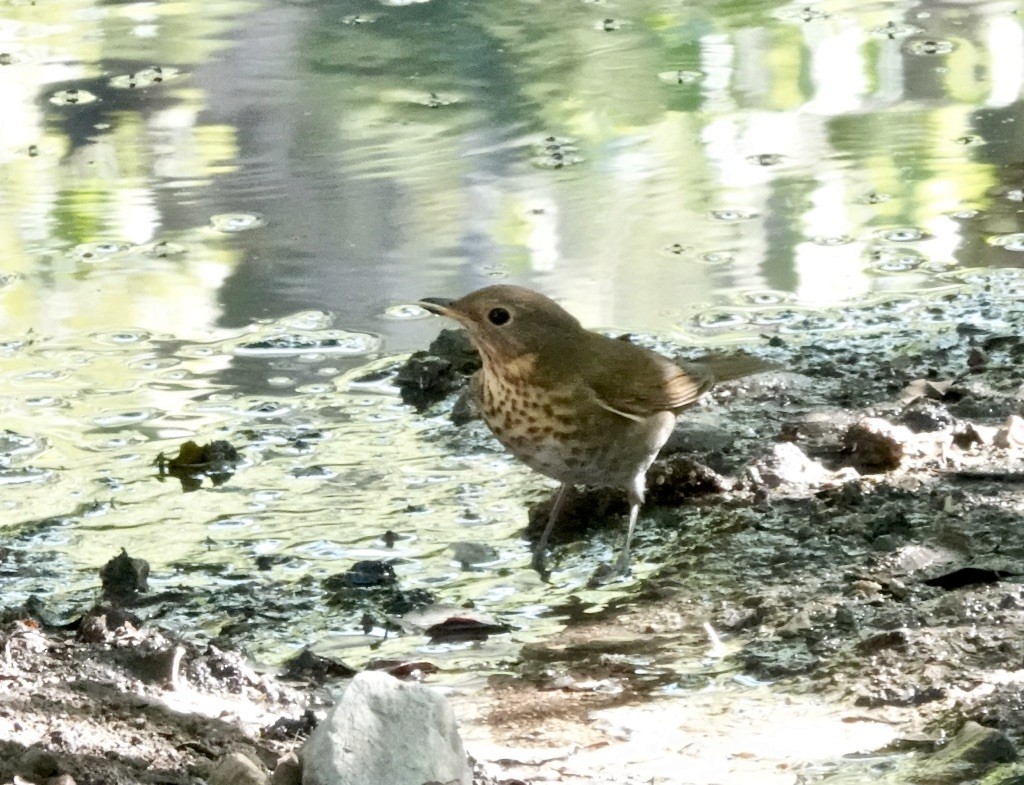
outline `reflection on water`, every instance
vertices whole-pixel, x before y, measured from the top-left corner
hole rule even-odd
[[[92,587],[95,567],[124,545],[175,581],[187,572],[191,586],[217,591],[261,554],[283,556],[266,580],[300,583],[362,559],[397,555],[404,580],[495,611],[517,592],[542,616],[545,591],[523,570],[522,501],[542,483],[498,454],[483,434],[452,436],[442,422],[416,418],[389,389],[357,382],[363,366],[424,345],[439,326],[404,304],[423,295],[454,295],[496,280],[529,283],[559,298],[588,324],[674,334],[688,341],[708,343],[845,322],[818,309],[847,302],[905,303],[913,319],[927,316],[900,293],[949,288],[956,268],[1021,265],[1024,148],[1018,130],[1024,72],[1024,32],[1020,2],[893,4],[831,3],[504,3],[188,0],[173,2],[0,3],[0,471],[2,523],[54,558],[42,572],[10,592]],[[189,494],[154,478],[153,459],[184,441],[221,439],[239,446],[247,462],[229,484]],[[497,543],[506,569],[461,573],[446,549],[460,539]],[[414,534],[388,552],[379,537],[388,529]]]

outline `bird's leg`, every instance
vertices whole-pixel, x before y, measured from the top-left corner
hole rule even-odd
[[[546,524],[540,538],[534,548],[531,564],[532,568],[543,576],[547,574],[545,567],[545,553],[550,535],[561,513],[570,494],[572,487],[571,483],[562,483],[557,494]]]
[[[630,549],[631,539],[635,528],[642,499],[637,499],[630,493],[630,509],[628,527],[624,543],[612,571],[612,575],[625,576],[630,575],[631,567],[631,560]]]

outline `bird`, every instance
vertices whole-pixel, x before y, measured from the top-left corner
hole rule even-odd
[[[550,536],[574,485],[625,489],[629,505],[628,530],[610,575],[628,576],[631,565],[630,546],[645,493],[647,472],[674,429],[677,415],[694,404],[716,382],[711,366],[677,362],[646,348],[585,329],[578,320],[551,298],[528,288],[511,285],[489,285],[457,299],[426,297],[417,303],[428,312],[452,319],[465,327],[483,362],[472,384],[482,418],[499,442],[526,466],[561,483],[542,534],[532,553],[531,566],[546,579],[545,556]]]

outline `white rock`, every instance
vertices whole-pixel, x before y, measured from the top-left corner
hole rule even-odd
[[[788,442],[772,444],[771,453],[755,462],[753,467],[764,484],[771,488],[775,488],[785,483],[815,485],[828,481],[833,475],[821,463],[808,457],[797,445]]]
[[[401,682],[385,673],[362,672],[353,678],[327,716],[315,729],[302,749],[303,785],[422,785],[429,782],[471,784],[472,776],[453,713],[446,699],[437,691],[420,684]]]

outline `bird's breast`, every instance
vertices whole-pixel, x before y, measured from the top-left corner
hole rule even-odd
[[[600,407],[580,388],[571,384],[554,384],[531,375],[532,363],[522,361],[510,363],[498,370],[485,364],[481,374],[478,390],[481,415],[498,440],[519,459],[536,471],[559,481],[599,486],[620,486],[629,483],[639,471],[645,471],[662,443],[653,448],[643,432],[645,425],[616,415]]]

